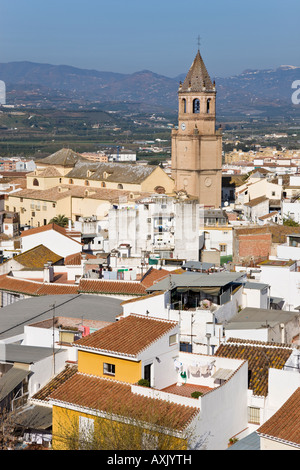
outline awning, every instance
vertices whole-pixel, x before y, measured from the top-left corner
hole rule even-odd
[[[228,380],[234,372],[233,370],[220,368],[212,375],[212,378],[223,380]]]
[[[14,390],[30,373],[30,371],[28,370],[23,369],[15,367],[13,367],[1,377],[0,382],[0,401],[7,397],[8,394]]]
[[[14,418],[14,423],[25,428],[29,428],[39,430],[44,430],[50,428],[52,425],[52,407],[48,407],[37,405],[30,405],[21,409]]]
[[[178,293],[179,292],[184,293],[189,291],[192,292],[203,292],[207,294],[214,295],[219,295],[221,288],[219,287],[179,287],[176,289]]]

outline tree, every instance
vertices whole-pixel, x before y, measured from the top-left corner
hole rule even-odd
[[[163,415],[153,402],[148,409],[141,410],[143,415],[140,419],[131,416],[132,412],[129,406],[124,406],[119,410],[117,415],[112,410],[101,416],[79,416],[70,410],[66,409],[60,411],[60,419],[53,428],[53,440],[55,449],[75,450],[186,450],[193,441],[193,448],[204,445],[203,439],[198,437],[196,445],[192,426],[179,431],[176,430],[180,417],[170,410]]]
[[[8,411],[3,407],[0,411],[0,450],[11,450],[15,449],[18,440],[15,434],[15,429],[16,427],[14,421],[14,413]]]
[[[55,224],[60,226],[63,227],[67,226],[69,221],[68,217],[64,216],[66,215],[61,215],[56,216],[50,220],[50,223],[55,223]]]
[[[289,213],[287,215],[283,216],[283,225],[286,226],[298,227],[299,225],[300,224],[296,222]]]

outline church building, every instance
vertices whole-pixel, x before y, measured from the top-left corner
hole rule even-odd
[[[216,129],[216,93],[215,82],[212,82],[204,63],[199,50],[183,83],[180,83],[178,94],[179,101],[178,120],[178,128],[172,129],[172,177],[175,182],[175,191],[185,190],[190,195],[197,197],[200,205],[217,208],[221,207],[222,163],[222,138],[221,131]]]

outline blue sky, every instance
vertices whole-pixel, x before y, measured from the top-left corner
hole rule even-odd
[[[124,73],[131,73],[146,69],[171,77],[187,72],[197,51],[197,36],[201,36],[201,52],[209,72],[212,77],[235,75],[248,68],[275,68],[281,65],[300,65],[299,30],[300,4],[299,0],[165,0],[50,0],[0,0],[0,62],[25,61],[72,65],[76,67]]]

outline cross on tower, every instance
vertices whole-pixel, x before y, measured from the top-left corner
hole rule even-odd
[[[200,50],[201,39],[200,35],[198,35],[197,40],[198,46],[198,50]]]

